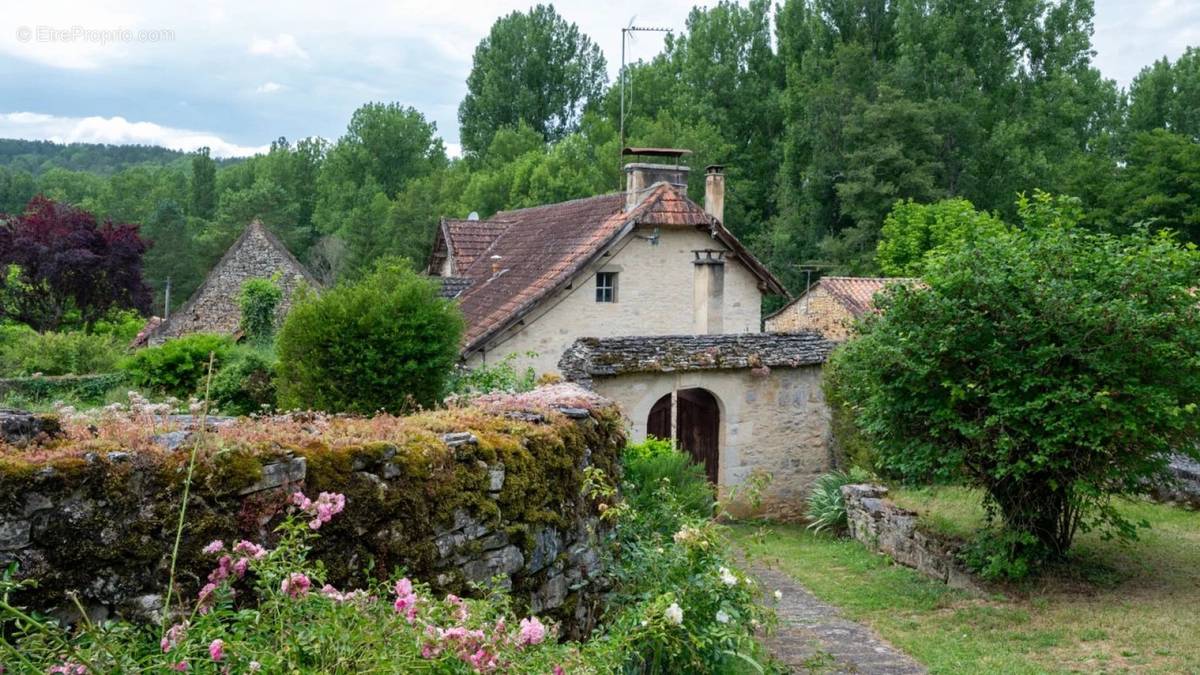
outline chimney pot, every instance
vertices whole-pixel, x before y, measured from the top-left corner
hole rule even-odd
[[[724,224],[724,217],[725,178],[722,165],[710,165],[706,168],[705,191],[705,202],[704,206],[706,213]]]

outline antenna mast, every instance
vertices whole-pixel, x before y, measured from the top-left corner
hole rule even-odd
[[[630,19],[629,25],[621,29],[621,58],[620,81],[620,149],[623,150],[625,146],[625,127],[626,105],[625,97],[626,83],[626,38],[632,38],[632,34],[638,32],[658,32],[669,33],[673,29],[658,27],[641,27],[633,25],[636,17]]]

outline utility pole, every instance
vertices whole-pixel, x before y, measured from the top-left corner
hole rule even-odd
[[[163,318],[164,322],[169,318],[170,310],[171,279],[169,276],[168,276],[166,280],[164,308],[164,314]]]

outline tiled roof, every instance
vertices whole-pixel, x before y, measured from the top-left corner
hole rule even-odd
[[[764,318],[769,319],[783,312],[800,300],[808,292],[820,288],[825,290],[849,311],[855,319],[874,309],[874,296],[890,284],[920,284],[920,279],[899,277],[890,278],[874,277],[824,276],[808,291],[784,307]]]
[[[441,286],[440,291],[441,298],[452,299],[457,297],[473,283],[472,279],[461,277],[440,277]]]
[[[447,219],[443,221],[449,241],[451,251],[454,257],[454,266],[456,273],[463,274],[479,256],[484,251],[510,226],[511,222],[501,218],[497,215],[486,220],[457,220]]]
[[[625,211],[626,194],[617,193],[500,213],[485,221],[461,221],[478,228],[481,223],[497,223],[499,232],[485,250],[475,253],[469,267],[456,269],[456,274],[470,278],[474,283],[458,297],[468,325],[463,351],[471,352],[495,334],[519,320],[550,292],[568,283],[573,276],[598,256],[627,229],[636,224],[659,226],[702,226],[714,228],[715,232],[760,279],[760,284],[774,292],[786,293],[778,281],[757,262],[726,229],[674,187],[662,183],[653,189],[633,211]]]

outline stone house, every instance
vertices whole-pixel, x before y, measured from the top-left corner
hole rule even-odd
[[[766,331],[792,333],[809,331],[819,333],[829,339],[840,341],[848,338],[854,322],[865,314],[874,310],[874,297],[888,285],[896,283],[908,284],[919,283],[917,279],[825,276],[798,297],[764,319]]]
[[[782,285],[723,224],[724,178],[721,166],[707,167],[705,205],[694,203],[686,194],[688,168],[679,164],[680,151],[641,149],[628,153],[673,158],[674,164],[634,163],[626,165],[627,187],[624,192],[505,212],[486,219],[442,220],[426,272],[442,278],[444,296],[456,298],[468,323],[461,356],[467,366],[493,363],[514,354],[516,365],[582,382],[621,405],[634,441],[650,436],[671,437],[705,466],[712,481],[728,492],[757,472],[775,477],[765,496],[773,514],[794,515],[809,481],[830,466],[829,420],[819,384],[820,368],[833,344],[815,335],[767,336],[761,332],[761,304],[764,294],[787,295]]]
[[[466,365],[486,364],[515,353],[520,367],[531,366],[540,373],[556,373],[561,354],[579,337],[729,333],[756,333],[761,331],[761,299],[764,293],[787,295],[782,285],[721,223],[724,183],[721,167],[708,168],[705,208],[686,197],[687,166],[634,163],[626,166],[630,188],[624,192],[499,213],[484,220],[441,220],[426,272],[443,278],[446,295],[457,298],[468,323],[462,354]]]
[[[277,311],[281,318],[288,310],[294,292],[302,283],[314,288],[320,288],[319,282],[292,254],[278,237],[258,221],[252,221],[226,252],[186,303],[155,328],[148,338],[149,344],[158,344],[168,339],[191,333],[202,332],[233,334],[239,332],[240,316],[239,298],[242,286],[247,280],[255,278],[276,279],[284,295]]]

